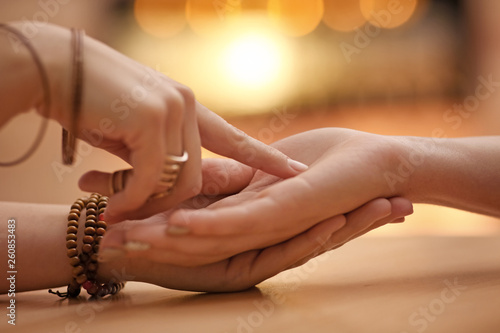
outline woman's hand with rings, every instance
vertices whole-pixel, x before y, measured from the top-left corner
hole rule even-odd
[[[111,223],[127,219],[139,219],[164,211],[199,193],[202,185],[201,172],[201,145],[215,153],[232,158],[248,165],[283,178],[294,176],[308,168],[302,164],[289,159],[282,153],[246,135],[197,102],[192,91],[185,86],[133,60],[86,36],[84,42],[85,57],[84,76],[84,92],[77,136],[93,145],[111,152],[130,164],[134,171],[122,173],[120,182],[109,173],[92,171],[82,176],[79,184],[82,190],[110,195],[109,205],[105,218]],[[61,70],[58,75],[55,94],[62,96],[55,104],[54,117],[67,128],[70,122],[67,110],[69,91],[62,83],[69,81],[66,72]]]

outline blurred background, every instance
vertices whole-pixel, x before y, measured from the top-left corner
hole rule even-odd
[[[497,37],[500,27],[496,13],[500,12],[500,2],[484,0],[154,0],[110,0],[94,1],[72,0],[0,0],[0,22],[17,21],[34,21],[38,24],[51,23],[85,29],[88,35],[100,40],[130,57],[191,87],[200,101],[236,126],[262,141],[269,143],[299,132],[321,127],[346,127],[380,134],[428,136],[439,130],[449,137],[475,135],[500,134],[500,93],[493,89],[487,98],[468,106],[482,80],[500,81],[500,41]],[[31,159],[19,166],[0,169],[0,200],[11,201],[70,204],[81,193],[76,186],[79,176],[92,168],[110,172],[126,166],[121,161],[85,144],[80,144],[80,158],[72,168],[62,167],[60,152],[60,127],[52,122],[41,147]],[[446,208],[416,204],[415,213],[402,225],[387,226],[371,234],[378,235],[429,234],[472,235],[500,233],[500,220]],[[32,113],[18,117],[0,131],[0,149],[3,161],[16,156],[21,146],[27,148],[34,138],[41,119]],[[472,111],[464,115],[457,111],[459,106],[470,107]],[[283,126],[272,126],[277,120]]]

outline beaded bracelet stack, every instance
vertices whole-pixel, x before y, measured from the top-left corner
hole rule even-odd
[[[72,273],[73,278],[67,289],[67,293],[54,292],[51,290],[48,292],[66,298],[74,298],[79,295],[82,287],[87,290],[88,295],[99,297],[116,294],[124,287],[124,282],[113,282],[101,283],[97,281],[98,255],[99,245],[106,231],[107,225],[103,218],[103,214],[107,205],[108,197],[95,193],[88,198],[84,197],[76,200],[71,207],[68,217],[66,241],[67,253],[70,263],[73,268]],[[86,218],[84,234],[83,238],[82,253],[78,252],[78,230],[81,213],[84,208],[86,209]]]

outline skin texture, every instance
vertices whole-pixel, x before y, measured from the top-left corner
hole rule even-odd
[[[366,203],[378,198],[405,197],[413,202],[437,204],[500,217],[499,203],[500,199],[500,174],[497,170],[500,160],[499,137],[444,139],[384,136],[344,129],[325,128],[299,134],[283,140],[274,145],[289,155],[309,165],[309,169],[298,176],[285,180],[259,172],[255,172],[234,162],[221,160],[205,162],[204,184],[203,192],[217,194],[241,190],[239,194],[219,201],[202,210],[194,201],[194,209],[180,207],[169,216],[168,225],[143,226],[110,233],[101,248],[124,249],[124,245],[131,241],[150,244],[150,249],[141,252],[125,251],[129,257],[139,256],[155,261],[185,266],[208,264],[242,252],[270,246],[289,239],[334,216],[347,213]]]
[[[99,263],[98,278],[107,281],[112,279],[125,281],[130,280],[151,283],[170,288],[203,291],[234,291],[246,289],[282,271],[304,263],[311,258],[326,250],[340,246],[346,242],[372,229],[411,213],[411,203],[401,198],[375,200],[346,215],[337,216],[322,222],[285,242],[265,248],[245,252],[211,264],[194,267],[184,267],[145,260],[141,257],[133,258],[119,258]],[[14,238],[7,233],[0,236],[0,245],[3,249],[14,239],[15,245],[16,292],[65,286],[71,281],[71,267],[66,256],[65,240],[67,216],[70,207],[58,205],[35,204],[0,202],[0,217],[2,221],[15,220]],[[126,230],[137,226],[165,225],[168,214],[160,214],[141,221],[127,221],[111,226],[109,230]],[[0,256],[0,268],[7,272],[8,252],[4,250]],[[0,283],[0,293],[7,293],[9,289],[9,282],[4,278]]]
[[[84,37],[83,95],[82,108],[78,123],[77,137],[120,157],[134,168],[134,172],[127,182],[124,190],[112,196],[106,217],[111,224],[126,219],[143,218],[165,210],[199,193],[201,186],[201,146],[220,154],[283,178],[294,176],[308,167],[293,168],[288,157],[279,151],[252,138],[235,128],[196,101],[194,94],[189,88],[115,51],[90,37]],[[42,86],[31,56],[13,34],[0,29],[0,69],[2,76],[0,83],[0,97],[2,101],[1,126],[17,114],[36,108],[41,114],[57,121],[65,128],[70,128],[72,108],[72,87],[73,77],[72,64],[71,35],[70,30],[47,24],[29,38],[48,74],[52,104],[50,110],[45,110]],[[158,185],[162,171],[164,154],[181,155],[186,150],[190,158],[183,167],[172,195],[153,201],[147,201],[149,196],[165,189]],[[80,180],[80,187],[86,191],[98,191],[107,194],[110,175],[91,171]],[[22,31],[23,23],[14,23],[9,25]]]

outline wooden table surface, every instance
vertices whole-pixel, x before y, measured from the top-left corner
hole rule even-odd
[[[223,333],[282,332],[380,332],[409,333],[420,332],[473,333],[500,332],[500,237],[367,237],[354,241],[335,251],[326,254],[300,267],[276,276],[245,292],[224,294],[208,294],[177,291],[139,283],[128,283],[123,292],[112,299],[94,302],[80,301],[59,301],[45,290],[17,294],[16,327],[9,325],[6,317],[7,295],[0,296],[0,307],[4,310],[0,324],[0,332],[219,332]]]

